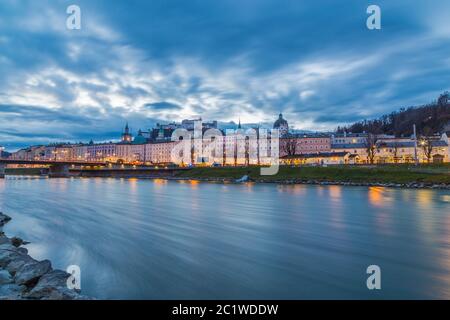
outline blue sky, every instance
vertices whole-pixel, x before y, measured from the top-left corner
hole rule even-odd
[[[308,130],[331,130],[342,124],[373,117],[404,107],[428,103],[450,87],[450,1],[409,1],[319,0],[309,1],[291,0],[225,0],[77,1],[24,1],[2,0],[0,6],[0,144],[12,150],[25,145],[61,141],[111,140],[117,138],[126,120],[134,130],[150,128],[157,122],[202,116],[204,120],[235,121],[258,123],[272,123],[281,111],[294,128]],[[382,30],[371,31],[366,28],[366,9],[369,4],[378,4],[382,11]],[[79,4],[82,14],[82,30],[66,30],[66,7],[71,4]]]

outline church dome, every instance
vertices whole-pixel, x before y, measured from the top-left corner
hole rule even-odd
[[[135,138],[134,137],[133,144],[144,144],[148,141],[147,140],[143,135],[141,130],[139,130],[138,134]]]
[[[287,121],[285,119],[284,120],[282,115],[280,112],[279,117],[274,123],[273,128],[275,129],[284,128],[282,127],[287,127],[288,125]]]

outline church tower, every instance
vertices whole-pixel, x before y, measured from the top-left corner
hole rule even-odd
[[[129,129],[128,123],[127,121],[123,134],[122,132],[121,141],[124,142],[131,142],[132,140],[132,136]]]

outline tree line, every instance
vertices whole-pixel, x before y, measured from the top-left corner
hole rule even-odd
[[[416,125],[417,134],[428,134],[439,133],[445,130],[450,130],[450,96],[449,92],[443,92],[438,99],[426,105],[415,107],[402,108],[389,114],[384,115],[377,119],[369,120],[363,120],[352,124],[348,126],[339,126],[336,130],[337,133],[349,132],[356,133],[361,133],[363,132],[375,134],[386,134],[395,135],[396,137],[409,136],[413,134],[413,124]]]

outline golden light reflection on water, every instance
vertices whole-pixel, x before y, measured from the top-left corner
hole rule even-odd
[[[190,185],[191,189],[197,190],[198,189],[199,181],[197,180],[189,180],[188,182]]]
[[[130,189],[131,193],[135,193],[137,190],[137,185],[138,179],[136,178],[129,178],[128,180],[130,187]]]
[[[303,185],[278,185],[277,191],[280,193],[284,193],[285,192],[289,194],[296,195],[305,195],[307,191],[306,187]]]
[[[384,187],[369,187],[368,192],[368,198],[369,202],[372,206],[379,207],[384,207],[386,203],[387,199],[384,194],[386,192],[386,188]]]
[[[415,201],[421,213],[418,217],[419,221],[419,226],[422,231],[431,235],[435,232],[435,228],[434,205],[434,201],[433,197],[434,193],[432,190],[426,190],[422,189],[420,190],[415,190]],[[426,237],[423,239],[431,241],[431,237]]]
[[[329,193],[330,197],[334,200],[341,200],[341,196],[342,187],[334,185],[330,185],[328,188]]]
[[[157,185],[166,185],[168,181],[164,179],[159,179],[160,178],[156,179],[153,179],[154,184]]]
[[[254,191],[253,188],[255,183],[251,182],[247,182],[246,184],[245,182],[245,188],[243,190],[244,192],[251,193]]]
[[[329,223],[333,228],[339,230],[339,232],[343,232],[343,229],[345,229],[345,225],[343,222],[343,217],[342,198],[342,187],[335,185],[330,185],[325,189],[327,189],[329,198],[333,204],[330,207],[329,215],[330,213]],[[345,235],[344,233],[341,233],[341,237]]]
[[[416,191],[416,200],[420,208],[424,210],[430,209],[433,203],[433,191],[431,190],[426,190],[422,189]]]

